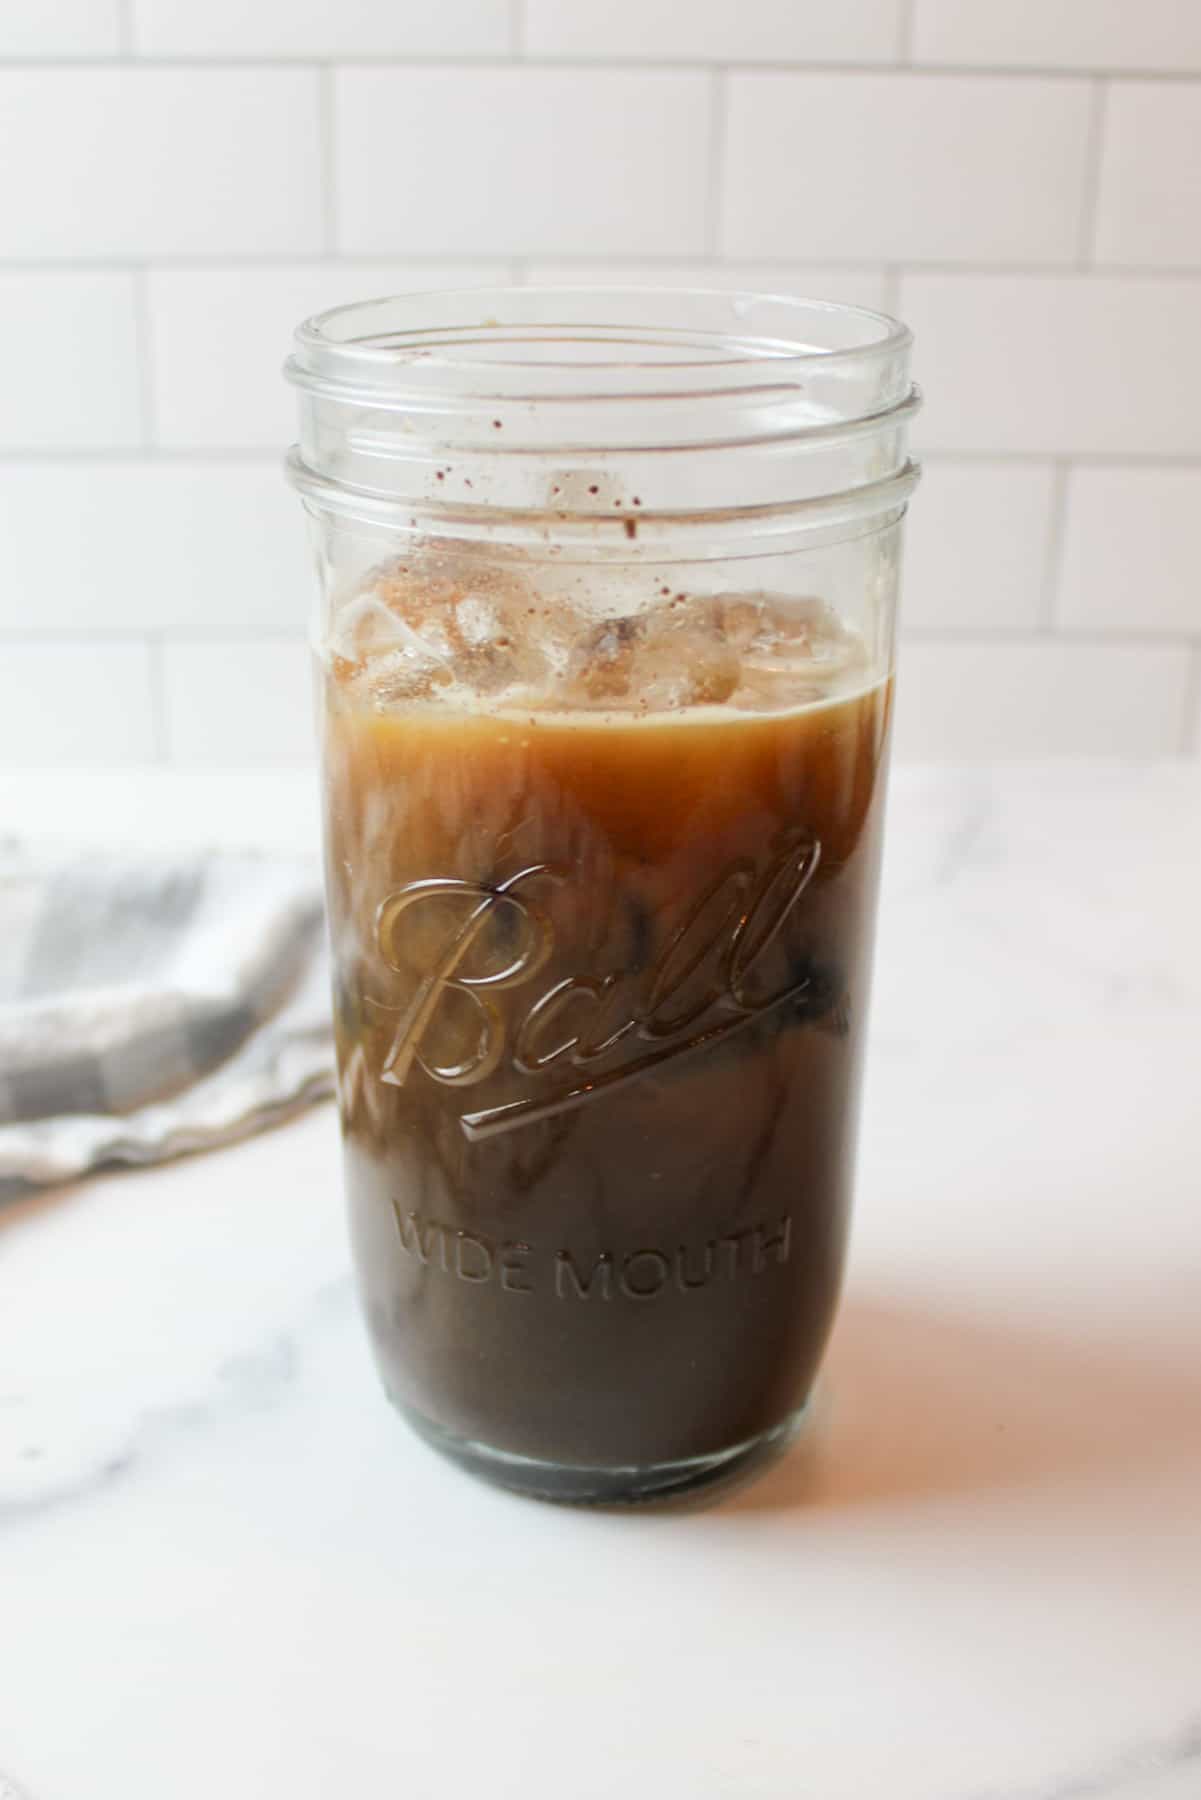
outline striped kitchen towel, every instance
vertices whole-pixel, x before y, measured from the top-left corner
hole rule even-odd
[[[152,858],[97,852],[62,854],[9,845],[0,848],[0,1184],[59,1182],[105,1164],[152,1162],[245,1136],[333,1091],[333,1052],[319,882],[310,864],[283,858],[218,853]]]

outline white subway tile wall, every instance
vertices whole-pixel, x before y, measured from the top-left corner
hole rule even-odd
[[[532,261],[526,265],[525,278],[530,284],[559,285],[664,285],[728,291],[746,291],[835,301],[880,310],[888,306],[888,279],[883,267],[823,267],[811,264],[711,262],[654,262],[632,263],[610,260],[606,262]]]
[[[121,449],[140,445],[144,432],[139,362],[137,282],[129,271],[37,271],[8,273],[0,265],[0,341],[4,346],[3,402],[0,406],[0,449],[48,451],[62,448]]]
[[[1098,260],[1111,264],[1201,268],[1201,80],[1169,84],[1147,80],[1120,85],[1108,96],[1097,211],[1095,247]]]
[[[934,64],[1126,72],[1144,69],[1169,73],[1190,69],[1201,70],[1201,10],[1189,0],[1005,0],[1005,4],[987,4],[977,0],[914,0],[913,58]]]
[[[899,308],[918,336],[917,364],[928,404],[918,424],[920,441],[928,451],[1107,457],[1134,460],[1148,456],[1201,458],[1201,282],[1194,278],[1073,274],[905,274],[901,278]]]
[[[983,76],[930,75],[897,70],[891,73],[737,72],[730,77],[719,241],[726,255],[745,257],[883,258],[887,260],[1071,263],[1077,253],[1087,158],[1090,95],[1078,80],[1030,77],[1021,82]]]
[[[664,70],[515,67],[351,68],[338,72],[335,84],[336,203],[339,248],[353,254],[499,255],[691,255],[705,250],[713,92],[706,74]]]
[[[804,293],[899,311],[916,329],[926,476],[913,504],[905,586],[898,742],[900,755],[1201,754],[1201,596],[1193,529],[1201,495],[1201,7],[1189,0],[1012,0],[988,6],[956,0],[605,0],[53,0],[4,0],[0,29],[0,338],[9,350],[0,419],[0,761],[28,763],[272,764],[311,756],[310,697],[303,637],[313,584],[301,513],[279,470],[295,406],[278,373],[296,321],[320,307],[388,291],[511,282],[653,282]]]
[[[301,633],[307,626],[313,578],[301,517],[273,459],[197,459],[182,457],[161,460],[51,461],[6,469],[0,482],[0,562],[7,574],[0,591],[0,631],[36,630],[40,635],[87,633]]]
[[[449,56],[504,56],[512,47],[512,9],[508,0],[249,0],[132,0],[134,49],[141,55],[159,57],[312,59]]]
[[[308,760],[314,751],[313,684],[309,652],[304,642],[274,638],[232,642],[170,641],[163,647],[162,667],[167,759],[187,766],[210,765],[232,767],[285,764]]]
[[[756,61],[817,62],[890,62],[899,38],[896,0],[838,0],[834,5],[803,4],[796,0],[693,0],[605,0],[605,4],[590,4],[585,0],[526,0],[525,45],[530,55],[608,60],[630,58],[670,61],[696,60],[720,63]]]
[[[1063,550],[1056,619],[1063,632],[1182,636],[1196,631],[1201,594],[1201,468],[1087,468],[1076,468],[1068,475]]]
[[[158,750],[151,676],[152,648],[140,642],[98,643],[85,640],[57,643],[34,641],[5,642],[0,659],[0,760],[6,767],[101,766],[139,764],[155,760]]]
[[[70,260],[151,260],[155,257],[306,254],[321,247],[322,225],[318,75],[305,68],[39,67],[0,69],[0,165],[7,174],[0,188],[0,242],[7,258]]]
[[[122,0],[5,0],[0,9],[0,57],[36,59],[59,56],[75,58],[116,56],[122,47]]]
[[[1191,690],[1191,657],[1185,646],[1125,644],[1077,645],[1049,641],[1042,643],[913,643],[908,648],[903,680],[898,683],[897,754],[917,759],[980,758],[1073,754],[1170,756],[1180,749],[1180,721]]]
[[[1038,632],[1045,617],[1048,556],[1057,489],[1053,463],[997,461],[955,462],[930,457],[925,463],[919,502],[912,507],[906,528],[903,626],[919,632]]]

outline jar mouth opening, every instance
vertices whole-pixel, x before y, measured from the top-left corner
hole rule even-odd
[[[337,306],[301,323],[286,370],[289,380],[309,392],[345,397],[371,395],[375,405],[404,404],[418,391],[435,389],[445,398],[531,400],[679,397],[796,385],[812,374],[906,357],[911,338],[908,328],[885,314],[836,302],[736,291],[658,288],[534,287],[468,289],[399,295]]]
[[[754,529],[774,530],[780,509],[792,512],[798,530],[823,530],[832,519],[889,510],[909,478],[905,436],[919,398],[909,379],[910,331],[882,313],[829,301],[703,289],[532,287],[417,293],[333,308],[302,323],[286,373],[301,392],[300,436],[292,477],[315,505],[367,517],[383,507],[469,529],[482,517],[515,531],[514,519],[566,542],[581,522],[594,541],[706,532],[743,516]]]

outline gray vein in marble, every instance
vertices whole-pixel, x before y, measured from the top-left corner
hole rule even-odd
[[[962,872],[975,861],[975,855],[994,816],[994,801],[990,781],[980,772],[970,785],[965,781],[960,810],[957,816],[947,824],[937,859],[931,871],[931,881],[935,888],[944,889],[950,887]]]
[[[1116,1760],[1056,1782],[1048,1787],[978,1790],[966,1800],[1111,1800],[1136,1791],[1134,1785],[1165,1772],[1198,1765],[1198,1790],[1201,1794],[1201,1713],[1168,1739],[1136,1746],[1122,1753]]]
[[[147,1407],[133,1422],[126,1439],[117,1447],[86,1461],[76,1471],[28,1496],[5,1496],[0,1489],[0,1528],[43,1517],[99,1493],[168,1449],[174,1442],[232,1414],[242,1415],[272,1406],[295,1381],[302,1363],[302,1347],[315,1331],[353,1315],[352,1288],[349,1276],[344,1274],[314,1291],[291,1328],[274,1332],[258,1345],[218,1363],[206,1393],[175,1405]],[[0,1800],[8,1799],[0,1785]]]

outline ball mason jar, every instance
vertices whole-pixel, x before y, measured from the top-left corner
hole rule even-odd
[[[327,885],[341,1110],[353,1253],[368,1331],[388,1395],[417,1432],[449,1456],[504,1485],[563,1501],[626,1501],[665,1495],[759,1462],[794,1430],[810,1395],[838,1300],[851,1193],[892,699],[895,614],[903,514],[917,475],[906,448],[914,406],[906,328],[866,309],[764,296],[652,290],[525,289],[404,296],[334,309],[301,325],[287,370],[301,400],[290,474],[309,516],[320,582],[313,639],[320,696]]]

